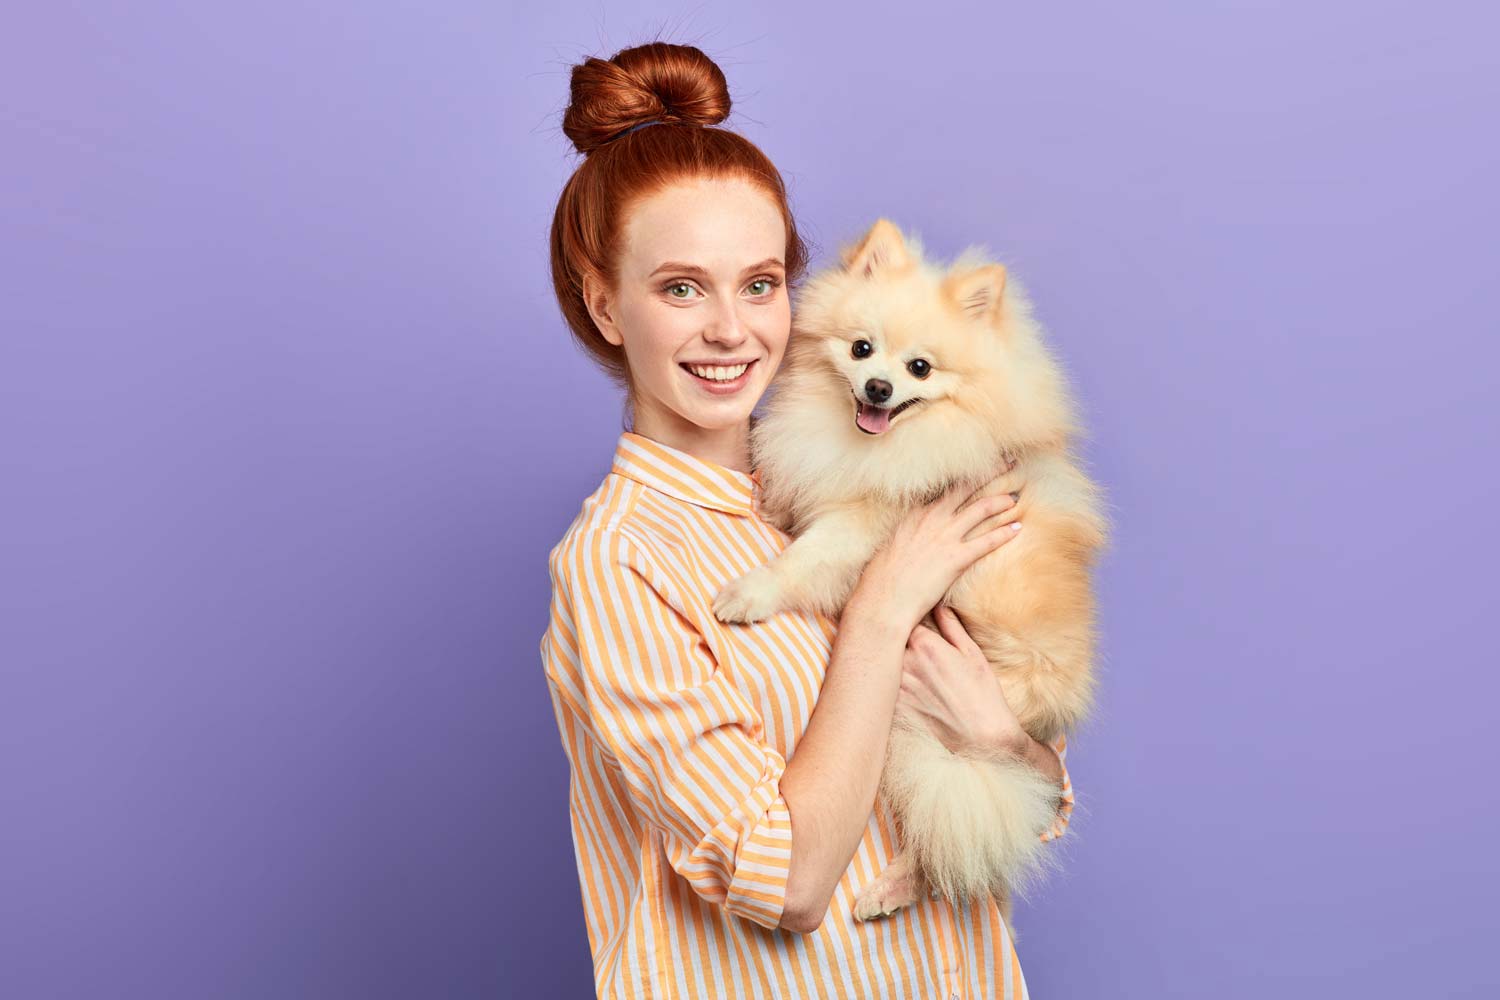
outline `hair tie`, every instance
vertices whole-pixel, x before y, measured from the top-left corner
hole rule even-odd
[[[639,129],[656,124],[667,124],[663,120],[658,119],[636,124],[605,141],[612,142]]]

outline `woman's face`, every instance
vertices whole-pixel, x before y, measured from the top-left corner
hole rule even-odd
[[[790,301],[784,283],[785,227],[779,209],[767,195],[743,181],[702,179],[674,185],[636,204],[625,223],[617,290],[610,296],[589,288],[585,294],[596,324],[610,344],[623,345],[634,388],[636,432],[690,451],[714,450],[727,439],[742,439],[752,410],[781,362],[790,332]]]

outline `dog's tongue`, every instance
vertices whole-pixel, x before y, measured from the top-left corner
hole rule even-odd
[[[888,429],[890,420],[890,409],[860,403],[857,410],[856,421],[857,425],[866,432],[879,435]]]

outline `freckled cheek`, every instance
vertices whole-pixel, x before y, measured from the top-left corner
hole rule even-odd
[[[772,355],[772,361],[779,361],[784,354],[790,338],[790,310],[785,308],[779,316],[769,316],[764,318],[764,322],[758,324],[756,328],[757,337],[764,344]]]
[[[642,346],[652,369],[659,372],[664,380],[674,378],[673,370],[677,368],[677,357],[688,343],[693,341],[693,332],[682,323],[658,322],[646,331]]]

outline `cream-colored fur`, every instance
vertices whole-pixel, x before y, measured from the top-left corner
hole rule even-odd
[[[997,873],[1006,873],[1010,888],[1024,888],[1043,873],[1049,854],[1029,847],[1054,822],[1059,791],[1051,781],[1018,759],[998,755],[992,759],[975,759],[950,753],[923,722],[898,716],[893,729],[882,789],[894,813],[900,818],[903,844],[931,886],[950,899],[966,900],[993,892]]]
[[[969,567],[945,598],[997,671],[1007,699],[1028,733],[1048,743],[1086,718],[1094,696],[1094,614],[1090,570],[1109,535],[1102,494],[1080,468],[1070,449],[1081,432],[1063,372],[1049,354],[1023,286],[975,247],[944,268],[925,260],[919,241],[883,218],[799,293],[791,342],[764,413],[752,427],[753,456],[761,476],[761,513],[795,538],[775,560],[730,583],[715,599],[715,612],[724,621],[757,621],[790,607],[838,615],[867,562],[906,513],[960,482],[989,493],[1020,491],[1020,502],[988,523],[1025,522],[1021,534]],[[897,716],[880,789],[898,820],[904,851],[858,899],[855,914],[865,920],[917,900],[930,887],[955,901],[993,892],[1009,923],[1012,892],[1025,889],[1050,863],[1041,837],[1058,809],[1058,788],[1017,758],[975,759],[953,755],[926,728]],[[855,424],[870,379],[890,384],[889,408],[918,398],[873,435]],[[850,345],[862,338],[874,347],[868,357],[854,358]],[[918,357],[932,366],[922,378],[908,366]]]

